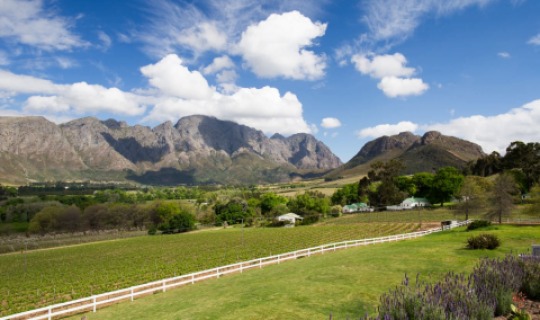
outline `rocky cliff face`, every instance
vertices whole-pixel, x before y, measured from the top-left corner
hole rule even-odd
[[[177,174],[176,183],[184,182],[195,183],[199,181],[222,183],[243,183],[265,182],[265,176],[276,176],[274,172],[281,172],[278,176],[281,181],[287,178],[287,173],[298,169],[315,170],[327,170],[341,165],[341,161],[324,144],[308,134],[298,134],[287,138],[277,135],[269,139],[262,132],[246,126],[205,116],[191,116],[180,119],[174,126],[170,121],[153,128],[138,125],[133,126],[111,119],[104,121],[89,117],[75,120],[58,126],[41,117],[26,117],[20,118],[0,117],[0,163],[10,163],[10,169],[23,157],[26,161],[26,167],[15,172],[12,176],[33,180],[65,178],[76,172],[74,179],[83,171],[94,178],[96,172],[128,172],[133,178],[156,174],[155,179]],[[44,176],[36,174],[45,167],[57,170]],[[237,174],[228,177],[227,172],[242,172],[241,177]],[[244,178],[250,181],[241,181],[236,178]],[[250,176],[258,177],[250,180]]]
[[[397,135],[381,137],[369,142],[364,145],[355,157],[354,157],[342,167],[330,175],[334,176],[341,175],[345,172],[350,171],[354,171],[356,175],[362,171],[367,172],[370,163],[377,160],[386,161],[393,159],[400,159],[403,163],[406,169],[403,173],[412,173],[424,171],[431,172],[441,167],[447,166],[462,167],[469,161],[477,159],[483,156],[484,154],[480,146],[471,142],[454,137],[444,135],[439,132],[431,131],[420,137],[409,132],[404,132]]]

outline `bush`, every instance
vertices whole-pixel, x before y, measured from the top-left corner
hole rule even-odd
[[[535,300],[540,299],[540,258],[536,257],[529,257],[523,259],[523,267],[525,272],[523,284],[521,290],[525,295],[531,299]]]
[[[467,226],[467,231],[475,230],[477,229],[486,227],[491,226],[491,222],[490,221],[482,220],[477,220],[475,221],[474,221]]]
[[[471,237],[467,240],[468,244],[467,243],[467,248],[472,249],[487,249],[492,250],[500,246],[500,241],[496,235],[490,234],[479,234],[481,235]]]

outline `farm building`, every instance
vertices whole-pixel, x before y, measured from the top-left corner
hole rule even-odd
[[[294,213],[288,213],[277,217],[278,221],[287,221],[291,224],[295,224],[296,222],[296,220],[302,220],[304,219],[300,216]]]
[[[409,210],[418,207],[424,207],[429,206],[431,205],[429,201],[425,198],[419,198],[412,197],[410,198],[404,199],[402,203],[398,205],[388,206],[385,208],[389,211],[396,211]]]
[[[365,203],[354,203],[350,205],[345,205],[342,210],[343,213],[366,212],[373,212],[374,208],[370,207]]]
[[[429,201],[425,198],[418,198],[412,197],[404,200],[400,205],[404,207],[412,207],[410,208],[417,207],[422,207],[429,206],[431,205]]]

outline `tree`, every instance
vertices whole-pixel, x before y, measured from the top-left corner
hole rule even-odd
[[[255,213],[253,209],[248,206],[247,202],[239,198],[235,198],[226,203],[217,203],[214,208],[216,215],[216,222],[221,223],[225,222],[225,221],[229,224],[241,223],[242,221],[246,221],[254,216]]]
[[[502,216],[509,216],[514,206],[513,201],[513,196],[517,191],[516,183],[511,175],[507,173],[503,173],[498,176],[495,180],[492,190],[490,198],[490,202],[492,207],[487,216],[491,219],[498,218],[499,225],[502,222]]]
[[[395,204],[401,202],[405,196],[403,192],[401,192],[397,186],[397,178],[404,167],[401,161],[396,159],[393,159],[385,163],[379,161],[374,163],[371,167],[373,169],[368,172],[368,177],[373,187],[374,182],[380,182],[376,188],[376,191],[369,192],[369,197],[370,203],[378,206]]]
[[[531,190],[529,194],[530,196],[531,207],[528,210],[528,214],[533,215],[540,216],[540,185],[535,185]]]
[[[188,212],[184,210],[182,210],[177,214],[176,214],[171,218],[169,222],[169,229],[178,232],[184,232],[192,230],[195,228],[195,223],[196,221],[194,216]]]
[[[411,176],[400,176],[396,178],[396,185],[400,191],[404,192],[407,196],[412,196],[416,194],[417,190],[416,184],[414,182]]]
[[[359,186],[358,182],[353,184],[347,184],[341,188],[337,189],[331,197],[332,204],[337,205],[345,205],[357,202],[359,201]]]
[[[58,214],[58,207],[46,207],[37,213],[32,219],[29,224],[28,229],[29,233],[38,233],[42,235],[55,231]]]
[[[459,198],[460,202],[457,207],[459,211],[465,213],[465,220],[469,220],[469,215],[471,212],[479,210],[485,206],[486,194],[486,189],[483,185],[480,180],[482,178],[474,176],[467,176],[464,180],[462,185],[460,189],[456,194]]]
[[[513,169],[521,169],[525,176],[525,185],[526,189],[525,192],[529,190],[534,184],[540,183],[540,143],[528,143],[526,144],[520,141],[516,141],[511,143],[507,150],[502,162],[504,168],[508,170]]]
[[[267,216],[275,216],[275,208],[282,204],[286,204],[288,200],[287,199],[286,197],[278,195],[274,193],[266,193],[260,196],[260,202],[261,214]]]
[[[433,181],[434,177],[434,174],[426,172],[420,172],[413,175],[412,180],[415,186],[416,191],[414,195],[414,196],[427,198],[429,195]]]
[[[428,197],[432,203],[440,203],[441,206],[443,206],[444,202],[450,201],[460,188],[463,181],[464,177],[459,171],[459,170],[453,167],[444,167],[439,169],[433,178],[430,191]]]

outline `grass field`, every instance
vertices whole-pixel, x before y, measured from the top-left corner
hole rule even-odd
[[[228,264],[338,241],[358,239],[415,231],[419,225],[415,223],[349,223],[344,225],[309,226],[293,228],[235,228],[171,235],[147,236],[59,248],[0,255],[0,278],[2,282],[0,289],[0,316],[126,287],[151,281],[215,267]]]
[[[334,319],[356,319],[368,312],[372,314],[377,306],[379,295],[400,284],[406,272],[413,280],[417,273],[425,280],[437,280],[448,271],[469,272],[481,257],[502,257],[509,253],[524,252],[534,243],[540,243],[540,226],[503,226],[491,226],[488,231],[498,235],[502,241],[502,247],[492,251],[472,251],[464,248],[466,239],[470,236],[486,230],[467,232],[463,228],[431,235],[423,238],[401,242],[381,244],[344,250],[334,253],[307,258],[227,277],[216,279],[143,298],[134,302],[115,305],[86,315],[88,319],[328,319],[331,313]]]

